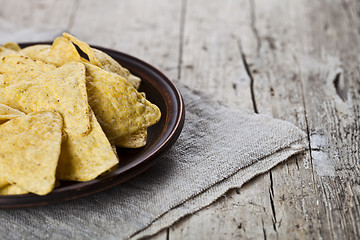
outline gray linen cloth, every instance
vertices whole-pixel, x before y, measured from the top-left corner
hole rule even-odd
[[[277,164],[298,153],[305,149],[305,133],[292,124],[263,115],[251,113],[227,107],[220,102],[214,101],[202,93],[178,84],[184,98],[186,111],[186,118],[183,131],[175,145],[150,169],[127,182],[105,191],[84,198],[49,206],[25,209],[1,210],[0,235],[2,239],[124,239],[131,237],[135,239],[151,235],[170,225],[182,217],[192,213],[210,204],[231,188],[238,187],[255,176],[267,171]]]

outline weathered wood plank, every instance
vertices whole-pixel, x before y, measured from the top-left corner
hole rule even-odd
[[[244,54],[244,50],[257,51],[258,47],[256,37],[253,33],[253,27],[251,23],[252,13],[250,9],[251,2],[247,1],[192,1],[188,1],[185,18],[181,80],[192,87],[204,90],[209,94],[221,98],[231,105],[241,108],[246,108],[253,111],[254,107],[251,94],[251,77],[247,71],[249,67]],[[170,228],[169,239],[210,239],[214,238],[225,239],[242,237],[258,239],[267,236],[274,235],[272,223],[272,216],[268,191],[270,184],[267,177],[264,181],[264,176],[260,176],[254,181],[245,185],[237,195],[234,190],[224,198],[219,199],[216,203],[176,224]]]
[[[272,225],[272,217],[266,206],[269,204],[269,200],[264,193],[268,189],[266,185],[263,185],[264,181],[264,176],[259,176],[247,183],[239,190],[233,190],[221,197],[213,204],[197,212],[172,226],[170,229],[169,239],[257,239],[275,238],[275,236]]]
[[[30,27],[56,29],[64,29],[68,28],[71,24],[72,19],[76,10],[76,5],[77,1],[68,0],[62,1],[57,1],[53,0],[49,1],[23,1],[11,2],[4,0],[0,1],[1,6],[0,11],[1,22],[7,22],[1,27],[6,28],[23,28]]]
[[[216,98],[220,98],[232,105],[241,108],[252,109],[252,105],[250,91],[250,79],[243,64],[241,52],[241,48],[249,47],[253,45],[252,41],[248,39],[242,43],[239,42],[241,34],[248,34],[252,32],[249,27],[243,24],[246,19],[247,12],[243,15],[239,13],[247,3],[247,1],[236,1],[232,0],[227,2],[219,1],[187,1],[184,13],[185,14],[182,52],[181,73],[181,82],[187,84],[193,88],[205,91]]]
[[[297,28],[294,22],[299,18],[304,18],[303,6],[301,2],[285,3],[273,1],[271,5],[261,1],[256,1],[253,6],[255,14],[256,23],[254,27],[259,37],[261,47],[257,53],[247,53],[248,60],[253,63],[254,75],[254,93],[259,112],[268,113],[274,116],[291,122],[300,127],[305,131],[307,130],[306,116],[301,82],[299,78],[299,70],[296,64],[296,57],[298,53],[296,41],[300,41],[303,28]],[[271,171],[267,175],[270,186],[268,190],[268,197],[271,203],[270,208],[272,213],[273,227],[273,238],[310,239],[320,237],[316,206],[317,197],[315,196],[310,154],[306,153],[305,155],[296,157],[295,159],[277,167]]]
[[[305,94],[309,124],[310,139],[312,147],[312,159],[314,163],[315,171],[319,176],[318,185],[318,192],[322,198],[320,214],[326,216],[328,228],[332,229],[330,237],[336,239],[342,238],[355,239],[359,237],[360,230],[359,194],[354,195],[353,190],[359,187],[360,174],[358,146],[359,142],[360,97],[359,86],[360,71],[359,66],[359,43],[360,37],[359,32],[354,30],[359,28],[359,16],[354,16],[349,8],[345,7],[346,2],[338,1],[328,1],[324,4],[314,3],[313,13],[308,14],[314,26],[307,40],[308,47],[314,46],[320,49],[316,54],[321,64],[318,69],[310,68],[304,75],[303,79],[304,85],[308,90]],[[359,9],[359,2],[351,1],[354,9]],[[323,28],[327,31],[314,31]],[[315,17],[321,21],[313,21]],[[337,61],[334,63],[333,57]]]
[[[358,168],[358,155],[352,153],[359,147],[357,139],[359,129],[356,125],[359,118],[358,106],[359,102],[353,102],[354,109],[340,100],[347,97],[356,98],[358,93],[346,93],[345,89],[336,89],[337,81],[342,68],[346,69],[350,72],[357,72],[358,61],[349,62],[350,51],[357,49],[357,43],[358,34],[353,35],[347,30],[346,13],[341,13],[341,2],[328,2],[316,4],[310,1],[294,2],[273,1],[271,5],[264,1],[256,1],[257,31],[261,40],[268,44],[261,44],[259,57],[253,54],[251,60],[262,67],[264,61],[269,68],[263,68],[257,71],[264,77],[255,78],[255,96],[261,96],[266,85],[270,86],[271,103],[267,105],[272,107],[272,115],[296,123],[309,133],[310,147],[310,168],[306,168],[309,161],[299,161],[299,173],[292,177],[282,165],[271,172],[270,179],[271,184],[270,195],[272,199],[277,236],[281,239],[292,234],[292,238],[313,238],[336,239],[343,238],[352,239],[359,235],[358,231],[359,215],[356,196],[342,190],[348,189],[351,193],[352,184],[343,180],[359,181]],[[351,208],[345,209],[343,202],[344,198],[349,199]],[[331,31],[323,32],[323,28],[331,28],[339,33],[335,34]],[[296,231],[297,226],[301,227],[305,226],[306,232]],[[346,77],[348,84],[355,87],[354,81]],[[289,169],[297,169],[295,165],[288,165]],[[345,134],[350,134],[351,138],[344,138]],[[350,151],[345,151],[346,146],[350,146]],[[347,60],[341,59],[341,55],[345,55]],[[343,61],[350,63],[341,66]],[[353,214],[345,214],[348,210]],[[338,46],[342,46],[340,52]],[[263,101],[262,105],[269,101]],[[345,170],[346,174],[341,173]],[[302,209],[298,211],[293,209]]]
[[[72,26],[69,31],[85,41],[89,43],[122,51],[137,57],[155,66],[165,73],[171,79],[175,81],[178,77],[179,44],[181,4],[181,0],[169,2],[160,0],[152,1],[144,1],[140,0],[128,1],[107,1],[80,1],[78,10]]]
[[[354,58],[359,52],[348,53],[358,48],[357,41],[350,40],[359,37],[354,31],[359,26],[346,26],[349,22],[356,23],[356,19],[350,19],[345,23],[346,17],[338,11],[342,4],[323,3],[316,6],[311,2],[257,1],[250,1],[249,10],[251,14],[249,24],[257,43],[257,50],[243,48],[244,54],[254,81],[254,93],[257,110],[294,123],[309,132],[309,136],[311,151],[276,168],[262,178],[258,178],[252,183],[263,182],[264,186],[260,194],[264,199],[270,199],[270,203],[262,205],[265,211],[257,213],[248,208],[241,209],[241,214],[246,216],[253,212],[252,218],[245,220],[243,227],[257,219],[271,215],[272,223],[265,223],[272,228],[264,227],[263,232],[267,238],[322,239],[353,239],[359,236],[359,195],[358,174],[359,162],[358,147],[359,91],[358,77],[351,76],[357,73],[358,59],[341,72],[347,72],[351,80],[344,80],[338,76],[339,67],[334,59],[344,56]],[[214,236],[222,236],[236,232],[234,224],[230,217],[225,220],[221,216],[222,209],[216,209],[217,205],[232,205],[237,197],[233,194],[228,194],[226,200],[220,200],[212,207],[198,213],[177,225],[170,233],[170,237],[186,238],[194,234],[203,238]],[[346,109],[339,100],[343,98],[350,98],[352,109]],[[253,238],[256,231],[260,237],[260,229],[255,227],[250,234],[243,234],[242,237]],[[322,174],[333,174],[335,167],[339,171],[346,171],[346,174],[338,173],[333,176],[326,176]],[[332,42],[325,53],[323,46],[324,42]],[[352,18],[357,15],[346,10],[345,14]],[[325,153],[327,166],[320,162]],[[343,35],[347,35],[348,41],[343,42]],[[242,201],[250,201],[251,197],[247,196]],[[335,41],[328,41],[329,37],[335,37]],[[358,9],[358,6],[352,6],[347,9]],[[321,37],[324,27],[327,32]],[[334,31],[343,30],[334,36]],[[230,207],[234,212],[240,209]],[[341,54],[337,47],[341,45]],[[344,182],[344,177],[351,182]],[[318,136],[319,131],[322,135]]]

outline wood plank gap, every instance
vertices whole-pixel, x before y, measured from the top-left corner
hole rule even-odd
[[[305,101],[304,88],[303,79],[301,73],[300,76],[300,89],[301,99],[303,106],[304,112],[304,116],[306,131],[308,143],[309,155],[311,170],[313,184],[313,188],[317,196],[318,193],[315,184],[314,168],[313,163],[313,155],[311,146],[310,133],[309,121],[307,115],[307,106]],[[294,61],[298,68],[300,69],[300,65],[298,60],[295,55],[293,55]]]
[[[264,226],[264,222],[262,218],[261,220],[262,222],[262,226],[263,232],[264,240],[267,240],[266,231]]]
[[[254,0],[249,0],[250,6],[250,26],[253,33],[256,39],[257,45],[257,54],[258,56],[260,51],[261,45],[261,41],[256,25],[256,17],[255,8],[255,4]]]
[[[182,0],[181,5],[180,21],[179,32],[179,47],[178,66],[178,74],[177,79],[178,81],[181,79],[181,75],[183,58],[183,54],[184,36],[185,26],[186,14],[187,4],[187,0]]]
[[[75,20],[77,11],[78,11],[80,3],[79,4],[80,0],[75,0],[72,7],[68,25],[68,31],[71,31],[69,30],[73,27]]]
[[[332,216],[331,211],[333,210],[332,207],[331,202],[327,201],[332,198],[328,195],[328,191],[326,189],[324,185],[324,182],[320,182],[320,183],[322,189],[325,206],[327,206],[328,208],[325,207],[325,212],[326,218],[328,222],[329,226],[330,225],[329,229],[334,229],[334,225]],[[334,233],[332,230],[329,234],[331,240],[334,240]]]
[[[253,105],[253,108],[254,112],[258,114],[259,113],[257,107],[255,96],[254,87],[254,79],[250,69],[249,65],[247,61],[246,56],[243,50],[242,45],[240,40],[238,40],[237,44],[239,49],[243,64],[247,74],[250,79],[250,89],[251,97]]]
[[[273,228],[276,233],[277,231],[276,224],[277,222],[275,206],[274,199],[274,194],[273,181],[272,172],[270,169],[269,174],[270,182],[269,193],[270,203],[272,212],[272,216]]]

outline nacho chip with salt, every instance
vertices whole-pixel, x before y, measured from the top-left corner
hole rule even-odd
[[[0,56],[5,56],[9,54],[16,54],[17,52],[11,49],[6,48],[2,46],[0,46]]]
[[[22,116],[26,115],[24,113],[18,110],[5,105],[0,103],[0,124],[5,123],[3,122],[7,122],[6,121],[16,117]],[[0,187],[1,185],[1,175],[0,177]]]
[[[67,136],[63,144],[62,150],[57,173],[60,180],[67,180],[86,181],[94,178],[118,163],[117,157],[114,153],[109,142],[93,114],[88,103],[85,79],[85,66],[81,63],[73,62],[64,65],[50,72],[41,75],[36,78],[16,81],[9,83],[0,88],[0,102],[25,112],[31,112],[43,109],[51,109],[56,110],[61,113],[64,119],[64,130]]]
[[[54,189],[56,169],[58,163],[62,138],[62,131],[63,121],[61,116],[58,112],[52,111],[43,111],[29,114],[21,117],[15,118],[1,125],[0,126],[0,158],[0,174],[7,182],[18,185],[22,189],[40,195],[45,195]]]
[[[123,67],[115,60],[107,54],[97,49],[92,49],[94,52],[95,58],[100,62],[102,66],[101,68],[109,72],[112,72],[117,74],[126,79],[135,89],[139,89],[141,81],[142,80],[138,77],[130,73],[129,70]]]
[[[0,188],[0,195],[15,195],[26,194],[30,192],[23,189],[21,189],[18,185],[14,184],[15,185],[8,184],[5,186]]]
[[[7,42],[9,43],[4,43],[6,44],[2,45],[2,47],[15,51],[20,51],[21,49],[21,48],[17,43],[13,42]]]
[[[145,128],[143,128],[132,134],[121,137],[114,140],[113,139],[113,144],[116,146],[126,148],[138,148],[142,147],[146,145],[147,137],[147,129]]]
[[[115,139],[112,141],[115,146],[125,148],[139,148],[145,146],[147,141],[147,128],[143,128],[129,135],[128,135]],[[145,92],[139,92],[145,99],[146,97],[146,96]]]
[[[62,146],[62,151],[60,157],[59,165],[57,171],[57,177],[61,180],[86,181],[94,179],[102,173],[110,169],[118,163],[118,159],[112,148],[112,147],[93,113],[91,113],[91,131],[85,136],[75,135],[71,132],[67,132],[67,137]]]
[[[37,45],[32,45],[24,48],[17,52],[20,55],[26,56],[31,58],[34,59],[43,61],[47,59],[51,50],[51,45],[49,44],[35,44]]]
[[[8,183],[1,175],[0,178],[0,188],[4,187],[4,186],[8,185]]]
[[[111,140],[131,134],[143,128],[146,128],[158,122],[161,116],[161,113],[158,107],[147,100],[125,79],[118,75],[104,70],[91,64],[85,63],[86,69],[87,87],[89,99],[89,103],[104,131],[110,140]]]
[[[18,54],[9,54],[0,58],[0,72],[2,75],[2,83],[19,80],[17,79],[25,80],[29,78],[34,78],[44,73],[46,73],[56,69],[55,65],[43,62],[44,61],[34,60],[26,56],[22,56]]]
[[[63,33],[63,36],[68,40],[72,42],[80,48],[88,57],[91,63],[99,67],[102,67],[102,65],[99,61],[95,56],[94,52],[90,46],[86,43],[82,41],[79,40],[73,36],[67,33]]]
[[[107,54],[97,49],[92,48],[86,43],[67,33],[64,33],[63,36],[71,41],[81,49],[88,57],[90,61],[90,63],[103,69],[109,72],[112,72],[117,74],[121,76],[130,82],[130,84],[134,86],[138,90],[141,80],[140,78],[131,74],[127,69],[123,67],[115,60]]]
[[[19,51],[20,54],[24,55],[36,60],[40,60],[44,62],[56,65],[58,67],[63,65],[66,63],[74,61],[80,61],[81,58],[75,47],[70,40],[64,37],[59,37],[54,40],[53,45],[38,45],[30,46]]]
[[[83,64],[74,62],[66,64],[61,67],[49,72],[35,77],[30,74],[28,78],[20,79],[3,84],[0,90],[0,103],[1,103],[26,113],[34,112],[42,110],[55,110],[61,113],[64,118],[64,128],[66,132],[71,132],[74,134],[87,134],[90,129],[90,108],[88,104],[88,100],[85,79],[85,69]]]

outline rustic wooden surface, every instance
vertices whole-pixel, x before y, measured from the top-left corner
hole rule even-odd
[[[300,0],[295,1],[273,0],[230,0],[224,1],[188,0],[167,1],[163,0],[103,1],[50,1],[16,1],[0,0],[0,27],[10,23],[16,28],[35,27],[47,29],[63,29],[90,43],[127,52],[155,65],[173,80],[201,89],[235,107],[249,109],[259,113],[266,113],[293,123],[308,133],[308,151],[301,155],[294,157],[265,174],[257,177],[239,189],[232,190],[208,207],[182,220],[151,238],[156,239],[360,239],[360,161],[359,156],[360,80],[360,3],[355,0],[326,0],[322,1]]]

